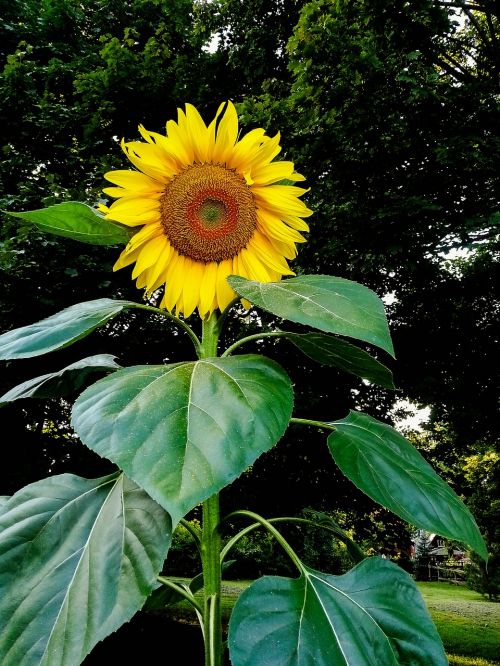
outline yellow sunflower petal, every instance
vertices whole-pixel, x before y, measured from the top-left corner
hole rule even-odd
[[[276,252],[265,236],[258,231],[257,230],[248,244],[247,248],[252,250],[265,266],[283,275],[293,275],[294,273],[290,269],[285,259]]]
[[[147,271],[146,279],[147,279],[146,287],[149,292],[153,292],[166,282],[168,265],[175,251],[170,244],[167,238],[165,236],[165,245],[156,263],[151,266]]]
[[[142,246],[137,258],[136,264],[132,273],[132,278],[136,278],[157,261],[167,241],[163,235],[149,240]]]
[[[121,145],[123,150],[132,164],[142,172],[161,183],[165,183],[175,174],[176,170],[160,149],[156,145],[138,142],[130,142],[126,143],[122,140]]]
[[[261,145],[252,161],[252,169],[257,169],[268,164],[281,152],[281,147],[279,146],[280,136],[279,131],[274,137],[270,138]]]
[[[200,288],[203,277],[204,269],[204,264],[190,259],[186,257],[184,269],[186,275],[183,284],[182,296],[183,300],[183,305],[182,312],[186,318],[190,316],[198,305],[200,298]]]
[[[140,251],[140,247],[136,247],[130,252],[123,251],[115,263],[113,267],[113,271],[119,270],[135,262],[136,261]]]
[[[159,221],[160,217],[159,206],[159,201],[155,199],[140,196],[138,197],[123,197],[115,201],[110,207],[107,216],[109,219],[117,221],[130,226],[142,225]]]
[[[284,162],[276,162],[263,166],[261,166],[252,170],[252,180],[258,185],[268,185],[286,179],[290,179],[293,173],[294,165],[292,162],[282,161]]]
[[[167,271],[167,276],[164,299],[163,299],[168,310],[172,311],[177,305],[182,292],[183,281],[186,278],[184,269],[185,257],[181,255],[175,254],[170,262]]]
[[[218,269],[218,265],[214,262],[210,262],[205,265],[203,278],[200,287],[200,293],[199,312],[201,317],[205,317],[207,314],[211,314],[213,310],[214,295],[216,294],[216,285]]]
[[[269,241],[277,253],[283,255],[286,259],[291,260],[295,259],[297,255],[297,249],[295,243],[290,244],[277,239],[270,237]]]
[[[249,279],[255,280],[261,282],[271,282],[274,278],[274,274],[268,267],[263,264],[257,256],[246,248],[244,248],[240,253],[239,257],[246,268],[246,272]]]
[[[219,309],[222,311],[232,301],[235,296],[235,293],[227,282],[226,278],[232,274],[232,260],[227,259],[219,263],[217,271],[216,288],[217,301]]]
[[[253,160],[256,156],[263,142],[270,139],[266,136],[263,129],[258,128],[251,131],[243,137],[235,146],[227,161],[228,167],[245,171],[250,169]]]
[[[305,204],[292,193],[277,191],[278,185],[268,186],[269,187],[257,186],[252,186],[252,192],[256,199],[257,204],[262,206],[268,210],[272,211],[276,214],[285,213],[301,217],[306,217],[312,214]]]
[[[268,237],[276,239],[285,243],[290,243],[305,242],[305,238],[295,229],[282,222],[277,216],[263,209],[258,209],[257,213],[258,227]]]
[[[237,139],[238,131],[238,117],[233,103],[229,101],[225,112],[221,118],[217,129],[215,145],[212,155],[212,159],[216,162],[222,163],[226,162],[231,154]]]
[[[204,162],[208,159],[210,132],[196,108],[190,104],[186,104],[186,122],[192,144],[194,147],[194,157],[195,161]]]
[[[109,172],[103,175],[110,182],[122,188],[136,192],[145,194],[163,191],[164,185],[158,181],[143,173],[127,170],[118,170]]]

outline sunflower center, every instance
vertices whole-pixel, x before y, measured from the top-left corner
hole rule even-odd
[[[181,172],[168,184],[160,201],[161,224],[171,244],[180,254],[202,262],[219,262],[236,256],[247,244],[254,233],[256,226],[256,206],[253,195],[242,176],[219,164],[204,163],[190,165]]]

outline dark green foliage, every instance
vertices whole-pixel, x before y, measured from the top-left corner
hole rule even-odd
[[[471,562],[466,567],[466,583],[469,588],[487,596],[490,601],[498,601],[500,597],[500,550],[497,546],[496,552],[492,554],[486,563],[474,554],[471,555]]]

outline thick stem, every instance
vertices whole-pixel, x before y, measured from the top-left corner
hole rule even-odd
[[[204,583],[204,626],[205,648],[205,666],[222,666],[222,641],[221,604],[221,565],[220,561],[221,539],[219,532],[219,496],[215,494],[203,503],[203,524],[201,548]]]
[[[220,517],[219,502],[219,496],[216,494],[203,502],[203,515],[201,541],[201,551],[204,586],[203,626],[205,648],[205,666],[222,666],[223,651],[222,646],[221,595],[221,563],[220,559],[221,545],[221,538],[219,530]],[[203,321],[202,338],[199,353],[200,359],[213,357],[217,356],[217,346],[220,329],[217,317],[214,313],[209,319]]]

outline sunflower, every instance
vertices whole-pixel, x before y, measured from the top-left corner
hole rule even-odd
[[[138,287],[150,293],[166,285],[160,307],[188,316],[197,308],[202,318],[218,309],[222,310],[237,296],[225,279],[231,274],[263,282],[277,281],[284,275],[293,275],[286,261],[296,256],[296,244],[306,240],[300,232],[309,230],[304,219],[312,213],[299,198],[306,190],[292,184],[304,180],[290,161],[273,161],[280,151],[280,134],[269,138],[262,129],[254,129],[238,140],[238,119],[234,105],[230,102],[220,106],[215,117],[207,127],[194,106],[186,104],[185,111],[178,109],[178,120],[166,122],[166,136],[138,127],[144,141],[122,142],[123,151],[138,171],[119,170],[106,173],[105,178],[116,186],[103,189],[104,193],[116,199],[109,208],[101,209],[107,218],[138,229],[115,264],[114,271],[135,263],[132,274]]]

